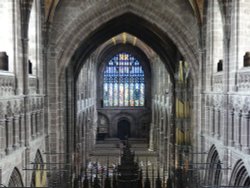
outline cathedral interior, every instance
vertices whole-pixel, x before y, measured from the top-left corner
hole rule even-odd
[[[0,187],[81,188],[243,188],[250,187],[250,4],[250,0],[0,0],[0,183]]]

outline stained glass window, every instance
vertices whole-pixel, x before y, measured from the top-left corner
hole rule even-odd
[[[125,52],[121,52],[113,57],[107,64],[104,71],[103,98],[103,103],[105,107],[128,106],[144,106],[145,97],[144,96],[145,85],[144,80],[144,72],[143,68],[138,60],[130,54]]]

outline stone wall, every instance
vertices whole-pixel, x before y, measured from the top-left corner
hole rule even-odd
[[[204,106],[201,116],[203,129],[202,130],[201,148],[206,148],[202,150],[209,153],[201,157],[197,157],[198,161],[215,163],[214,159],[210,159],[215,150],[218,154],[218,160],[224,163],[220,165],[223,170],[218,170],[219,176],[218,176],[210,170],[204,171],[201,175],[201,180],[208,184],[219,184],[226,185],[233,184],[242,185],[248,181],[235,178],[235,175],[238,162],[242,161],[241,165],[249,171],[249,139],[250,135],[249,128],[249,101],[250,93],[248,87],[249,83],[248,76],[250,72],[248,68],[243,66],[243,61],[245,53],[249,50],[246,44],[249,38],[246,34],[249,29],[248,26],[250,22],[245,20],[247,11],[250,7],[245,1],[234,1],[224,4],[219,1],[215,0],[208,3],[206,19],[204,26],[206,29],[206,42],[204,54],[206,58],[205,65],[206,67],[203,73],[202,79],[206,81],[202,96],[204,101],[200,104]],[[223,59],[223,70],[220,72],[211,67],[217,65],[218,55]],[[211,13],[216,14],[222,14],[222,19],[214,18]],[[206,178],[210,178],[211,182],[206,182]],[[220,44],[223,43],[223,51],[221,51],[222,46]],[[248,172],[245,176],[249,176]],[[217,27],[212,25],[217,24]],[[219,35],[224,37],[217,37]],[[234,184],[237,180],[238,182]]]
[[[73,140],[73,145],[77,148],[76,152],[78,153],[80,161],[74,163],[77,169],[75,173],[79,174],[81,166],[79,166],[79,163],[85,165],[86,160],[88,160],[90,152],[92,151],[95,143],[97,131],[97,122],[96,99],[96,64],[94,54],[87,59],[82,68],[78,76],[76,83],[76,93],[75,93],[77,108],[76,124],[74,128],[72,127],[73,132],[75,132]],[[73,126],[75,125],[70,125]]]
[[[24,10],[24,4],[14,1],[5,0],[0,2],[0,15],[1,23],[3,24],[0,32],[1,38],[1,51],[7,52],[9,63],[9,70],[0,70],[0,167],[1,171],[0,178],[2,184],[8,186],[10,181],[12,172],[19,171],[21,180],[24,186],[31,186],[33,170],[24,170],[33,168],[32,162],[34,162],[37,152],[40,151],[44,162],[46,161],[46,157],[43,153],[45,150],[45,138],[47,132],[45,126],[45,100],[43,80],[44,78],[44,73],[42,53],[42,45],[41,40],[37,41],[36,57],[37,63],[37,70],[35,75],[28,74],[28,62],[26,58],[28,55],[28,47],[29,43],[27,38],[22,34],[28,32],[26,27],[22,27],[29,22],[20,19],[25,15],[19,10]],[[41,5],[37,3],[37,7],[32,9],[40,10],[36,14],[39,24],[36,25],[37,31],[33,34],[41,38],[42,27],[41,18]],[[25,7],[28,13],[30,11],[29,7]]]
[[[161,169],[164,170],[164,176],[167,177],[169,172],[169,163],[171,155],[170,154],[170,147],[171,137],[170,137],[173,127],[172,116],[173,118],[172,104],[173,94],[172,85],[170,80],[169,75],[164,65],[157,55],[152,61],[152,95],[153,93],[152,102],[152,119],[150,127],[150,137],[149,150],[158,152],[159,159],[158,159],[161,164]]]

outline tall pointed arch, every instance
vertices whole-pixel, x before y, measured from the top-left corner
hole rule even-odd
[[[17,170],[19,169],[15,167],[10,177],[9,184],[8,182],[8,187],[22,187],[24,186],[21,174],[19,170]]]
[[[239,160],[235,165],[232,172],[229,184],[231,186],[250,186],[250,176],[247,170],[243,161],[244,160]]]

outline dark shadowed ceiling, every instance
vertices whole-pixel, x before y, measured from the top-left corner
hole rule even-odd
[[[55,13],[56,8],[60,0],[45,0],[45,14],[47,22],[51,22],[53,21],[53,17]],[[196,15],[198,23],[202,23],[203,8],[204,4],[204,0],[187,0],[190,4],[191,5],[195,15]]]

